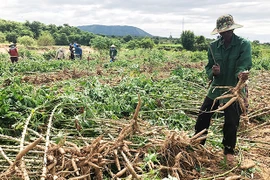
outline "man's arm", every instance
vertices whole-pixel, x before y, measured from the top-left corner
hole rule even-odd
[[[250,70],[252,66],[252,62],[251,47],[250,42],[246,41],[248,40],[244,40],[241,42],[240,55],[238,61],[237,59],[236,68],[236,72],[235,76],[239,78],[243,73],[241,72],[245,72]],[[245,74],[247,74],[246,72]]]
[[[213,71],[213,67],[215,64],[214,60],[212,56],[212,54],[210,50],[210,47],[208,50],[208,54],[207,52],[208,56],[208,63],[205,67],[206,73],[208,77],[209,80],[213,80],[213,75],[214,77]]]

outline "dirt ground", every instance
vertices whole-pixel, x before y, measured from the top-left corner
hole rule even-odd
[[[251,146],[250,150],[244,152],[244,158],[253,161],[256,165],[255,167],[260,175],[262,179],[266,180],[270,179],[270,124],[268,123],[261,127],[257,128],[250,132],[242,139],[239,140],[243,142],[243,139],[247,139],[252,146]]]
[[[270,72],[265,72],[263,71],[258,74],[251,74],[251,76],[248,84],[249,88],[249,106],[250,112],[247,114],[250,118],[250,123],[245,123],[244,125],[240,126],[238,140],[239,146],[243,148],[243,160],[243,164],[247,164],[254,163],[255,167],[245,171],[247,173],[252,177],[252,172],[255,180],[256,179],[262,179],[266,180],[270,179],[270,121],[269,117],[270,112],[270,108],[268,103],[270,102],[270,77],[269,79]],[[268,116],[263,116],[267,114]],[[254,173],[252,171],[254,170]]]

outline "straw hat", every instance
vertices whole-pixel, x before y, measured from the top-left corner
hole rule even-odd
[[[16,45],[17,44],[13,43],[8,46],[10,47],[15,47]]]
[[[111,45],[111,47],[117,47],[115,45]]]
[[[234,21],[232,15],[228,14],[227,15],[223,15],[218,18],[216,22],[216,27],[211,33],[211,35],[213,35],[224,32],[238,28],[244,27],[242,26],[244,25],[236,24]]]

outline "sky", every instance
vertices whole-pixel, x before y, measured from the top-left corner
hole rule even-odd
[[[230,14],[233,16],[235,23],[243,25],[243,28],[235,29],[234,33],[251,41],[258,40],[262,43],[270,42],[270,0],[241,0],[243,1],[235,0],[182,0],[23,0],[0,0],[0,8],[1,10],[0,19],[10,20],[19,22],[34,21],[38,21],[47,25],[52,24],[59,25],[68,24],[72,26],[91,25],[95,24],[104,25],[125,25],[137,27],[155,36],[169,37],[170,35],[175,38],[179,38],[183,30],[190,30],[197,36],[203,35],[207,38],[217,38],[210,34],[216,26],[216,21],[219,16],[226,14]]]

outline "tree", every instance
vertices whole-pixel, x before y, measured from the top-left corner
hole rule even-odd
[[[19,33],[20,36],[25,36],[34,37],[34,35],[32,31],[28,29],[22,29]]]
[[[198,36],[196,37],[195,38],[195,42],[194,49],[200,51],[207,50],[208,48],[208,44],[204,36]]]
[[[131,35],[126,35],[128,36],[124,36],[123,39],[125,42],[128,42],[132,40],[133,39]]]
[[[158,37],[154,37],[154,42],[155,44],[159,44],[160,40],[160,38]]]
[[[96,36],[95,38],[91,39],[91,41],[89,43],[92,47],[97,49],[104,50],[109,48],[111,44],[111,42],[109,38],[108,37]]]
[[[5,33],[6,32],[10,32],[8,33],[13,32],[14,32],[19,24],[19,23],[11,21],[4,20],[0,20],[0,31]]]
[[[67,35],[67,36],[71,34],[71,30],[69,26],[65,26],[59,30],[58,33],[62,34],[63,33]]]
[[[16,43],[17,41],[18,36],[16,32],[8,32],[10,33],[6,33],[6,39],[9,43],[10,42]]]
[[[53,34],[58,31],[58,29],[56,25],[52,24],[51,24],[47,26],[46,29],[48,31],[52,34]]]
[[[258,44],[256,45],[260,44],[259,40],[255,40],[251,43]]]
[[[96,36],[92,33],[88,32],[83,32],[80,34],[78,34],[79,37],[77,41],[81,44],[84,45],[89,45],[90,40]]]
[[[194,39],[196,39],[196,43],[198,44],[202,44],[206,42],[206,40],[204,36],[198,36]]]
[[[79,34],[72,34],[68,36],[68,39],[70,43],[79,42],[80,36]],[[88,43],[90,41],[89,39]]]
[[[69,44],[69,40],[66,34],[64,33],[57,34],[59,33],[56,34],[55,43],[57,45],[65,45]]]
[[[55,43],[55,41],[53,37],[49,32],[45,31],[43,32],[42,32],[40,37],[38,38],[37,43],[38,45],[43,46],[47,46],[54,45]]]
[[[181,35],[181,42],[184,48],[184,49],[188,50],[192,50],[194,49],[195,37],[194,33],[192,31],[186,30],[188,31],[183,31]]]
[[[34,34],[34,38],[35,38],[37,39],[40,35],[42,31],[46,30],[46,25],[40,22],[36,21],[35,21],[31,23],[28,21],[26,21],[25,26],[29,27],[33,33]]]

